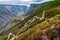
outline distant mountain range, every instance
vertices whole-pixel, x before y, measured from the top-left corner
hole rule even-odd
[[[13,18],[17,16],[18,13],[19,15],[21,11],[22,12],[26,13],[28,9],[28,7],[26,6],[12,5],[8,5],[0,4],[0,28],[4,27],[7,23],[8,22]]]
[[[14,17],[18,17],[19,15],[19,18],[23,18],[24,15],[24,17],[30,14],[40,6],[41,6],[46,3],[41,3],[43,4],[31,4],[30,7],[26,6],[19,5],[21,6],[17,5],[5,5],[7,4],[3,5],[5,4],[0,4],[0,29],[5,27]]]

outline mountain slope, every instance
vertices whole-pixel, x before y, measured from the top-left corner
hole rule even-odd
[[[18,15],[17,14],[23,15],[20,12],[22,11],[22,12],[25,12],[26,13],[28,9],[28,7],[27,6],[23,6],[23,5],[22,6],[19,6],[19,5],[7,5],[7,4],[4,5],[4,4],[0,4],[0,29],[4,28],[6,24],[7,25],[9,21],[11,20]],[[24,15],[24,14],[23,14]]]
[[[19,22],[18,20],[16,24],[12,26],[11,28],[4,32],[4,35],[7,35],[8,33],[11,33],[14,34],[15,36],[12,35],[13,37],[11,38],[11,40],[15,39],[15,40],[54,40],[54,37],[56,39],[58,38],[58,40],[59,40],[60,36],[57,36],[57,35],[60,35],[60,34],[57,33],[60,33],[59,30],[60,30],[60,9],[59,8],[60,8],[60,2],[57,1],[51,1],[38,8],[32,14],[25,18],[25,19]],[[56,35],[54,36],[54,35]],[[54,33],[54,34],[53,34]],[[55,34],[56,33],[56,34]],[[15,37],[16,36],[16,37]]]
[[[30,14],[40,6],[41,6],[47,3],[48,2],[43,2],[45,3],[37,4],[31,4],[31,5],[27,13],[26,14],[26,15]]]
[[[58,28],[60,28],[60,24],[59,24],[60,23],[60,15],[59,14],[60,14],[60,12],[55,14],[55,16],[52,17],[51,16],[49,17],[49,15],[48,16],[49,19],[42,22],[42,23],[36,25],[36,26],[33,26],[31,28],[28,28],[28,30],[24,31],[21,33],[20,34],[16,40],[38,40],[41,39],[41,40],[46,39],[46,40],[49,39],[49,38],[43,38],[45,36],[46,37],[47,32],[49,36],[49,34],[52,29],[52,33],[50,35],[51,36],[51,35],[53,33],[54,30],[57,30],[57,31],[54,32],[59,33],[59,32],[56,32],[60,30],[57,30]],[[50,38],[53,38],[53,40],[54,40],[54,37],[50,37]],[[58,34],[55,35],[55,33],[54,34],[56,37]],[[53,10],[50,11],[51,13]],[[54,15],[54,12],[56,12],[56,11],[53,12]],[[40,38],[39,36],[41,36]],[[37,23],[38,21],[36,22]],[[59,15],[57,16],[57,15]],[[59,26],[57,27],[57,26]],[[49,13],[49,12],[48,12]],[[51,18],[50,17],[51,17]],[[55,27],[56,27],[56,28]],[[22,30],[23,30],[23,29]],[[45,32],[45,33],[44,32]],[[60,35],[60,34],[59,34]],[[48,37],[48,36],[47,36]],[[60,37],[59,37],[60,38]],[[43,38],[43,39],[42,38]],[[50,40],[51,40],[51,39]]]

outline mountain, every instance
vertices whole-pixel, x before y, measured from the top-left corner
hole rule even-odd
[[[11,40],[56,40],[54,39],[58,40],[56,39],[60,40],[60,1],[58,0],[54,1],[50,1],[43,5],[44,6],[39,6],[34,12],[27,16],[24,20],[20,21],[16,21],[16,25],[15,23],[12,27],[11,25],[11,28],[7,29],[9,30],[5,30],[4,32],[1,33],[5,36],[1,36],[0,40],[1,39],[2,40],[8,40],[6,39]],[[13,37],[10,37],[11,36]]]
[[[37,4],[31,4],[29,9],[27,13],[24,15],[28,15],[35,11],[37,8],[47,3],[48,2],[43,2],[45,3]]]
[[[46,2],[47,3],[46,1],[45,3],[39,4],[31,4],[31,5],[27,13],[24,14],[23,12],[19,12],[21,13],[16,16],[18,17],[13,18],[11,22],[7,25],[5,25],[7,26],[2,29],[6,30],[13,26],[15,27],[15,24],[17,24],[21,22],[24,21],[21,19],[23,19],[27,18],[29,14],[33,14],[31,13],[36,10],[39,6],[43,6]],[[26,17],[21,17],[24,15]],[[24,23],[23,22],[23,24],[24,24]],[[18,27],[17,26],[17,28],[18,28]],[[15,28],[14,27],[14,29],[15,29]],[[19,22],[19,21],[20,21],[20,22]]]
[[[19,5],[3,5],[1,4],[0,8],[2,8],[3,9],[3,11],[0,12],[5,12],[2,14],[2,17],[3,17],[3,14],[5,18],[2,19],[3,20],[3,19],[6,19],[6,20],[4,20],[4,22],[2,23],[1,21],[2,26],[0,27],[0,29],[7,29],[10,28],[10,26],[14,25],[15,23],[14,21],[11,20],[19,21],[19,20],[23,20],[27,16],[27,12],[29,16],[29,14],[28,11],[31,11],[32,12],[36,8],[35,6],[36,6],[37,4],[36,5],[31,5],[30,8],[26,6],[19,6]],[[32,7],[35,7],[35,8],[32,9]],[[7,7],[5,8],[5,6]],[[11,12],[10,14],[9,12]],[[9,15],[7,16],[7,14]],[[8,18],[8,16],[10,17]],[[3,23],[5,24],[3,25]],[[6,8],[8,8],[6,9]],[[8,11],[8,13],[7,12]],[[12,13],[14,13],[12,14]],[[3,7],[3,8],[2,7]],[[4,9],[3,9],[4,8]],[[30,8],[31,8],[31,9]],[[5,11],[6,10],[6,11]],[[31,10],[32,10],[32,11]],[[7,13],[7,14],[6,14]],[[6,15],[6,16],[5,15]],[[14,16],[15,15],[15,16]],[[13,16],[13,17],[12,16]],[[7,18],[7,19],[6,18]],[[1,20],[1,19],[0,20]],[[9,20],[8,19],[9,19]],[[8,20],[8,21],[7,21]],[[7,21],[7,22],[6,21]],[[11,22],[12,21],[12,22]]]
[[[5,5],[7,4],[3,5],[5,4],[0,4],[0,30],[2,28],[9,23],[12,19],[12,18],[17,17],[18,14],[22,15],[21,12],[22,12],[26,13],[28,9],[28,7],[26,6],[12,5]],[[23,13],[23,15],[24,15],[24,14]]]
[[[36,8],[37,10],[37,7],[41,4],[31,4],[31,5],[27,13],[25,14],[27,15],[31,14]]]

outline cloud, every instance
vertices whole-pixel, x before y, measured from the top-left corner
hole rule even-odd
[[[20,1],[24,2],[28,2],[29,1],[29,2],[34,0],[20,0]]]
[[[29,8],[30,4],[22,3],[14,3],[4,2],[0,2],[0,4],[4,4],[11,5],[17,5],[24,6],[28,6]]]
[[[16,0],[0,0],[1,1],[9,2],[14,1],[18,1]]]

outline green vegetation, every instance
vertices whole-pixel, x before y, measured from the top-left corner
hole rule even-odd
[[[6,35],[4,36],[0,36],[0,40],[7,40],[7,36]]]

